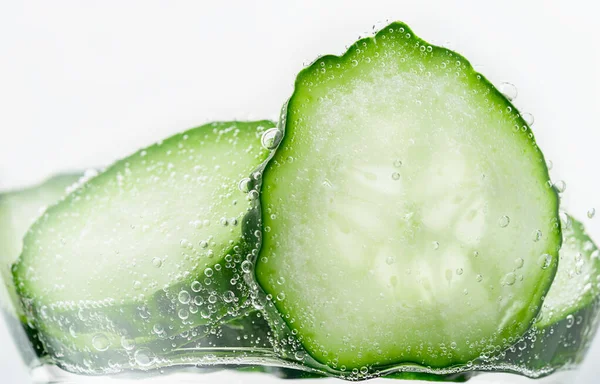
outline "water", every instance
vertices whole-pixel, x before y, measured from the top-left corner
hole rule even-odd
[[[184,383],[207,384],[221,383],[234,384],[282,384],[290,380],[283,381],[275,374],[268,374],[205,369],[183,368],[178,372],[162,371],[140,376],[133,374],[108,377],[83,377],[70,374],[55,367],[48,366],[34,369],[32,373],[34,384],[47,382],[77,384],[102,384],[106,383],[125,384],[133,384],[138,383],[138,379],[143,378],[145,383],[152,384],[161,384]],[[553,376],[535,380],[509,374],[497,373],[488,373],[472,378],[468,382],[474,384],[572,384],[575,376],[575,372],[562,372]],[[303,378],[297,382],[311,384],[339,384],[344,382],[330,378]],[[374,379],[367,382],[377,384],[394,383],[388,379]],[[398,381],[403,383],[428,384],[432,381],[412,380],[410,381]]]

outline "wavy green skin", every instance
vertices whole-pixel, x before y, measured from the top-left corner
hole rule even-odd
[[[288,102],[284,105],[279,127],[285,134],[275,154],[266,165],[263,175],[263,191],[261,195],[261,203],[264,208],[270,203],[276,205],[281,202],[270,202],[270,192],[280,187],[276,179],[277,169],[285,165],[286,160],[292,153],[295,124],[301,116],[296,115],[295,110],[300,109],[300,105],[313,99],[305,85],[324,81],[334,70],[328,69],[328,73],[320,74],[321,67],[334,68],[339,65],[342,72],[351,70],[353,60],[363,60],[362,54],[356,53],[356,48],[372,47],[392,29],[402,29],[411,36],[406,42],[413,45],[431,45],[431,55],[444,56],[452,56],[452,60],[460,60],[464,65],[464,71],[473,85],[486,90],[497,105],[517,111],[515,106],[482,75],[475,71],[471,64],[461,55],[442,47],[435,46],[416,36],[408,26],[401,22],[394,22],[378,32],[376,36],[362,39],[353,44],[342,56],[328,55],[319,58],[311,65],[300,72],[295,80],[295,90]],[[489,340],[490,344],[495,344],[507,348],[530,328],[541,307],[542,299],[549,289],[557,269],[556,259],[562,241],[558,221],[559,198],[556,189],[548,187],[552,202],[552,209],[556,222],[552,240],[545,251],[553,257],[553,261],[547,270],[544,278],[539,284],[528,305],[524,306],[517,316],[521,321],[515,322],[504,328],[502,332]],[[440,358],[436,359],[420,356],[415,356],[392,362],[385,362],[385,367],[408,364],[425,365],[434,368],[445,368],[464,365],[477,358],[482,351],[478,350],[456,356],[452,359]],[[519,126],[528,128],[521,136],[525,145],[532,146],[538,156],[539,175],[534,175],[544,181],[549,179],[547,166],[543,156],[528,125],[521,116],[517,116],[515,123]],[[271,247],[271,236],[267,233],[263,233],[262,251],[257,260],[256,279],[265,292],[274,296],[275,292],[271,292],[267,283],[269,274],[273,272],[264,264],[260,262],[264,250]],[[307,344],[299,334],[298,339],[310,356],[320,364],[329,364],[326,355]],[[293,318],[296,314],[287,312],[280,302],[276,302],[275,306],[280,314],[288,314]],[[349,376],[349,371],[343,372],[330,365],[327,369],[343,376]],[[264,228],[271,224],[268,215],[263,215]],[[364,363],[368,365],[376,363],[377,359],[373,357]],[[294,328],[286,316],[281,316],[290,328]]]
[[[526,374],[534,377],[547,375],[559,369],[581,363],[596,333],[600,319],[600,261],[598,257],[598,248],[591,238],[586,234],[583,224],[571,217],[571,228],[564,230],[563,247],[572,246],[573,248],[565,252],[564,257],[573,257],[573,253],[579,250],[586,262],[590,264],[589,277],[590,289],[578,295],[564,308],[555,308],[556,313],[541,318],[520,342],[508,350],[500,360],[513,365],[517,368],[527,368]],[[566,269],[572,267],[573,263],[559,263],[559,268],[554,283],[558,284],[559,277],[563,277],[570,273]],[[586,277],[582,275],[574,275],[575,285]],[[558,291],[551,289],[548,294],[548,298]],[[569,244],[569,238],[574,239],[574,244]],[[568,292],[577,295],[578,291],[572,292],[572,287]]]
[[[102,184],[106,178],[114,178],[126,162],[145,151],[148,159],[152,159],[154,151],[160,151],[161,146],[167,146],[182,140],[184,136],[189,137],[189,143],[214,129],[224,129],[232,124],[244,132],[255,132],[260,125],[266,129],[273,127],[275,123],[266,120],[253,122],[215,123],[192,129],[169,138],[161,143],[139,151],[135,154],[118,162],[74,192],[63,201],[49,208],[44,216],[35,223],[26,236],[23,254],[13,268],[13,277],[26,314],[40,334],[40,339],[52,356],[55,363],[76,371],[93,373],[102,372],[106,367],[94,365],[81,366],[81,355],[94,356],[98,352],[91,345],[94,336],[100,333],[109,340],[109,350],[117,356],[125,353],[120,341],[123,336],[140,344],[147,344],[160,338],[153,331],[154,325],[161,324],[167,337],[176,335],[199,326],[215,326],[241,315],[242,311],[249,306],[249,290],[242,277],[241,263],[258,244],[255,233],[257,224],[253,218],[256,214],[248,214],[240,220],[241,231],[240,238],[211,259],[210,267],[221,263],[221,271],[215,269],[209,285],[205,284],[206,278],[202,272],[206,266],[201,266],[197,272],[192,271],[188,277],[154,293],[142,302],[136,301],[106,305],[98,305],[94,302],[82,303],[69,302],[57,305],[38,300],[34,292],[29,291],[27,276],[28,264],[36,251],[28,246],[28,240],[35,239],[35,233],[44,226],[47,218],[69,208],[70,203],[86,192],[91,183]],[[195,296],[199,296],[205,304],[193,312],[191,306],[179,303],[178,294],[183,287]],[[231,303],[225,302],[221,294],[227,290],[233,291],[238,301]],[[218,294],[207,319],[203,310],[207,308],[209,296]],[[254,149],[252,153],[261,153],[256,162],[256,167],[269,155],[268,151]],[[189,317],[184,324],[178,317],[179,309],[189,310]],[[192,287],[194,281],[200,281],[202,291],[194,293]],[[258,209],[257,204],[251,203],[247,210],[251,213]],[[239,193],[237,182],[231,186],[232,193]],[[257,135],[255,148],[260,147],[260,135]],[[233,278],[239,283],[234,286],[229,283]],[[232,256],[230,263],[225,260],[226,254]],[[248,176],[253,172],[254,168],[248,170]],[[239,201],[245,201],[242,193]]]

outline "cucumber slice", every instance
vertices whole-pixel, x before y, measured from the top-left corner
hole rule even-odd
[[[75,174],[64,174],[53,177],[39,185],[19,190],[11,191],[0,194],[0,274],[5,284],[8,297],[5,296],[5,291],[0,288],[0,303],[8,309],[13,305],[18,314],[22,314],[12,279],[11,267],[21,253],[23,237],[31,225],[44,211],[48,205],[55,203],[67,194],[67,188],[77,182],[81,175]]]
[[[515,366],[516,370],[533,377],[545,376],[561,368],[581,363],[597,330],[600,317],[600,251],[591,238],[586,234],[583,224],[567,215],[562,227],[563,237],[563,244],[559,254],[559,264],[557,274],[547,295],[535,326],[530,332],[511,348],[501,360]]]
[[[257,202],[255,191],[241,191],[240,187],[252,186],[253,182],[248,177],[271,153],[260,145],[263,132],[275,124],[268,121],[251,122],[224,122],[208,124],[168,138],[116,163],[53,206],[34,224],[25,237],[22,254],[13,268],[13,276],[28,316],[33,321],[50,353],[62,364],[68,364],[74,350],[93,357],[109,350],[123,350],[120,340],[124,338],[146,343],[154,339],[176,335],[201,325],[215,325],[239,315],[241,309],[248,305],[248,290],[242,279],[242,263],[256,251],[258,240],[254,233]],[[85,371],[90,367],[79,367]]]
[[[73,174],[65,174],[56,176],[38,185],[19,190],[10,191],[0,194],[0,276],[5,286],[0,288],[0,309],[21,356],[26,365],[30,366],[35,362],[37,357],[45,355],[45,350],[39,339],[37,331],[27,321],[21,308],[16,290],[12,280],[11,267],[21,252],[23,238],[29,227],[43,212],[47,206],[56,202],[66,195],[68,188],[76,183],[81,175]]]
[[[97,374],[111,374],[133,370],[175,369],[177,367],[187,366],[195,367],[195,371],[201,367],[204,372],[217,370],[241,364],[257,364],[266,359],[275,360],[269,326],[261,316],[261,314],[251,310],[234,319],[215,326],[209,325],[202,325],[173,336],[167,336],[163,333],[157,338],[150,335],[145,338],[113,340],[107,341],[122,344],[122,348],[109,348],[105,351],[85,350],[71,343],[64,344],[63,351],[69,357],[54,361],[62,368],[72,373]],[[61,339],[50,344],[65,343]]]
[[[490,348],[506,348],[530,327],[555,274],[561,238],[558,220],[558,195],[549,182],[547,167],[530,130],[513,105],[460,55],[418,39],[404,23],[393,23],[372,37],[357,41],[343,56],[324,56],[297,75],[295,90],[285,108],[280,128],[286,132],[276,153],[264,170],[262,201],[264,232],[261,254],[257,259],[256,278],[291,330],[314,360],[343,375],[366,377],[381,368],[411,363],[440,369],[468,363]]]
[[[539,328],[545,328],[567,318],[583,308],[590,305],[598,296],[600,292],[600,252],[592,239],[588,236],[582,223],[567,214],[562,226],[563,240],[559,255],[559,265],[556,276],[546,297],[536,325]]]

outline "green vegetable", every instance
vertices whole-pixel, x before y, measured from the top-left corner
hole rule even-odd
[[[0,194],[0,273],[10,297],[4,297],[4,291],[0,289],[0,304],[10,308],[13,304],[17,313],[21,313],[17,295],[12,280],[11,267],[21,253],[23,237],[31,225],[44,211],[48,205],[53,204],[66,195],[67,188],[77,182],[81,175],[75,174],[66,174],[53,177],[39,185],[19,190],[5,192]]]
[[[525,373],[533,377],[544,376],[566,366],[581,363],[597,329],[600,318],[600,252],[590,237],[586,234],[583,224],[569,216],[565,216],[563,224],[563,244],[560,251],[558,271],[546,298],[534,328],[514,346],[506,352],[506,356],[500,356],[500,360],[513,365],[516,371],[526,369]]]
[[[260,145],[263,132],[275,125],[269,121],[212,123],[174,136],[140,151],[116,163],[47,210],[33,225],[25,237],[21,256],[13,268],[13,276],[23,305],[51,356],[64,366],[72,364],[71,370],[85,372],[98,370],[96,366],[81,366],[77,352],[90,361],[103,361],[101,355],[130,354],[124,344],[144,344],[178,335],[199,326],[210,328],[238,317],[249,304],[249,290],[243,279],[243,271],[258,246],[256,234],[257,198],[252,173],[271,153]]]
[[[31,225],[43,212],[47,206],[56,202],[65,196],[68,188],[76,183],[80,176],[75,174],[66,174],[56,176],[38,185],[19,190],[10,191],[0,194],[0,274],[6,290],[0,287],[0,308],[24,362],[28,365],[32,364],[36,359],[36,355],[45,354],[44,349],[38,338],[38,334],[25,317],[20,305],[11,274],[11,266],[17,259],[21,252],[23,236]]]
[[[418,39],[406,25],[394,22],[371,38],[359,40],[342,56],[323,56],[297,76],[294,93],[285,107],[280,127],[286,133],[264,172],[262,202],[264,230],[263,243],[256,267],[256,278],[291,331],[310,356],[303,363],[348,376],[366,378],[381,367],[415,364],[439,369],[467,364],[490,348],[504,349],[525,333],[538,313],[555,274],[561,238],[558,222],[558,195],[551,186],[545,162],[529,128],[512,104],[460,55]]]

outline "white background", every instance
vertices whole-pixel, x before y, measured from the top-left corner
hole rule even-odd
[[[55,172],[103,164],[168,135],[213,120],[277,118],[282,103],[291,93],[296,72],[323,53],[342,53],[345,47],[388,19],[406,21],[418,35],[433,43],[448,45],[470,59],[477,69],[497,84],[507,80],[516,85],[520,93],[515,101],[518,108],[535,116],[534,132],[546,156],[554,162],[552,177],[568,182],[563,205],[575,216],[584,220],[594,237],[600,241],[600,218],[588,220],[585,212],[593,207],[600,211],[600,184],[597,171],[600,130],[597,122],[599,69],[594,2],[583,0],[557,1],[460,1],[442,0],[282,1],[83,0],[1,1],[0,6],[0,189],[35,182]],[[4,328],[0,328],[0,383],[26,383],[25,375]],[[600,339],[582,371],[581,383],[595,383],[600,373]]]

